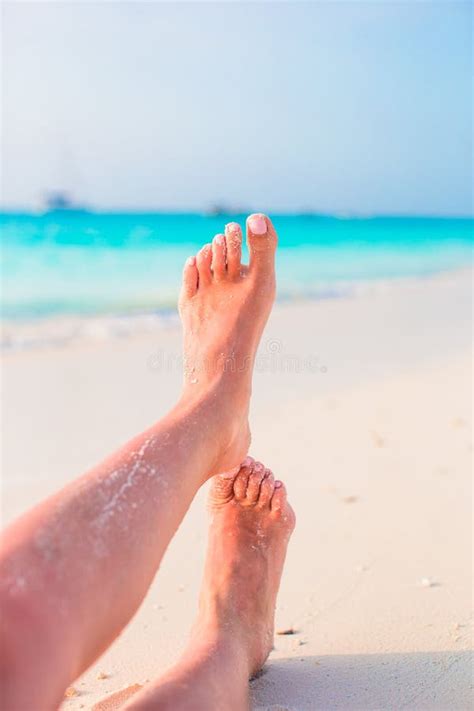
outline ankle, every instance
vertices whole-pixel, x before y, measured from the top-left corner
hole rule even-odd
[[[248,425],[248,409],[250,393],[250,389],[234,388],[228,377],[220,375],[205,387],[195,388],[191,385],[186,385],[174,410],[182,416],[189,415],[199,428],[199,434],[203,441],[204,455],[207,463],[205,481],[213,475],[227,471],[239,465],[246,456],[250,442],[250,431]]]
[[[202,657],[219,659],[223,666],[233,669],[236,675],[243,678],[247,681],[251,675],[251,665],[244,637],[239,634],[237,627],[230,624],[223,624],[200,613],[192,629],[189,642],[185,654]]]
[[[234,409],[234,412],[239,410],[237,408],[245,407],[250,400],[251,392],[251,379],[238,377],[242,374],[233,370],[223,369],[218,369],[211,374],[206,372],[201,378],[199,372],[186,376],[180,400],[191,401],[206,399],[212,399],[217,407],[221,406],[230,412],[230,403]]]
[[[158,708],[163,711],[199,711],[211,709],[222,711],[247,711],[249,698],[248,683],[249,677],[238,648],[229,639],[225,640],[214,636],[208,628],[196,628],[178,662],[164,673],[155,686],[150,688],[139,698],[127,708],[136,711],[151,711]]]

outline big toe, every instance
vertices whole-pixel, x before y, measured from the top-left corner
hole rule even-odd
[[[209,491],[208,502],[211,508],[217,506],[227,503],[234,498],[234,482],[242,467],[236,467],[236,468],[228,472],[217,475],[213,477],[211,487]]]
[[[262,214],[259,213],[248,216],[247,220],[247,241],[250,257],[250,269],[265,272],[273,272],[274,268],[274,264],[275,252],[278,240],[276,232],[270,219]]]

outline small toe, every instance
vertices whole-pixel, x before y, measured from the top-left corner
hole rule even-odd
[[[210,283],[212,279],[211,266],[211,261],[212,255],[211,244],[205,244],[198,253],[196,257],[196,262],[199,275],[199,287]]]
[[[250,270],[265,272],[272,271],[273,273],[275,252],[278,240],[276,232],[269,218],[262,214],[253,214],[247,218],[247,241],[250,257]]]
[[[273,473],[269,469],[265,469],[265,474],[260,487],[260,493],[257,505],[260,508],[265,508],[269,506],[274,490],[275,482]]]
[[[212,244],[212,271],[215,279],[220,280],[226,276],[226,242],[224,234],[217,234],[214,238]]]
[[[225,230],[227,254],[227,266],[228,274],[232,277],[240,276],[241,266],[242,233],[240,226],[236,223],[233,222],[226,225]]]
[[[233,487],[234,491],[235,499],[239,501],[243,501],[246,496],[247,485],[249,476],[252,470],[253,470],[254,462],[249,456],[243,463],[237,475],[234,480],[234,484]]]
[[[183,272],[182,291],[182,295],[187,298],[194,296],[198,287],[198,271],[196,263],[196,258],[193,256],[187,259],[184,266]]]
[[[260,487],[265,474],[265,466],[259,462],[257,462],[248,478],[245,502],[248,505],[255,505],[258,500],[260,492]]]
[[[286,504],[287,498],[286,488],[282,481],[276,480],[273,495],[271,499],[271,512],[282,512]]]

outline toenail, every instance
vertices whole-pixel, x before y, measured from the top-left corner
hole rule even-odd
[[[275,488],[281,488],[283,484],[282,483],[281,481],[276,481],[275,484]]]
[[[240,229],[238,223],[233,222],[229,223],[225,226],[225,232],[228,233],[234,233],[239,231]]]
[[[246,467],[250,466],[253,462],[254,461],[252,457],[248,456],[247,456],[242,463],[241,467]]]
[[[187,258],[186,262],[186,266],[194,266],[196,261],[196,258],[193,256],[191,256]]]
[[[217,244],[222,245],[224,242],[224,236],[221,234],[219,234],[214,237],[214,242]]]
[[[263,235],[267,233],[267,224],[264,216],[260,214],[253,214],[248,219],[248,225],[251,232],[256,235]]]

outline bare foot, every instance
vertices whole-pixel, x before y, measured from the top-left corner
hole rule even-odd
[[[189,402],[212,396],[221,416],[218,436],[222,442],[215,471],[210,471],[209,475],[228,470],[239,465],[247,453],[250,442],[248,416],[252,371],[257,348],[275,297],[275,280],[274,257],[277,241],[277,236],[269,217],[258,214],[247,219],[247,240],[250,256],[249,266],[241,264],[241,229],[237,223],[226,225],[225,234],[216,235],[211,244],[205,245],[195,257],[190,257],[185,263],[179,309],[184,329],[184,360],[185,364],[183,400]]]
[[[195,633],[201,641],[206,635],[237,644],[240,657],[246,661],[249,678],[260,670],[273,646],[274,612],[288,541],[295,525],[295,515],[288,502],[284,483],[274,480],[273,474],[260,463],[248,457],[235,477],[216,477],[213,482],[209,500],[211,519],[206,565],[200,599],[200,611]]]
[[[207,556],[200,600],[198,617],[189,642],[178,662],[126,706],[127,711],[224,711],[247,711],[249,707],[248,680],[260,670],[272,648],[275,604],[288,541],[295,525],[295,516],[287,501],[285,487],[261,464],[248,457],[236,475],[215,477],[210,493],[209,504],[211,519]]]

